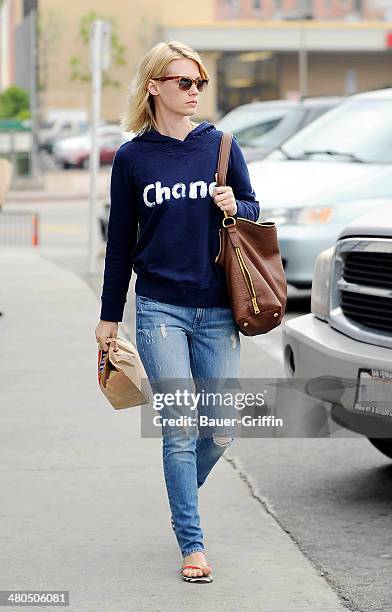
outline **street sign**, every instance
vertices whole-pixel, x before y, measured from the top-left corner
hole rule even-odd
[[[102,71],[106,70],[110,67],[111,59],[111,22],[102,20],[96,20],[91,23],[90,40],[90,60],[91,82],[91,146],[89,162],[90,174],[89,217],[89,269],[90,273],[94,273],[95,269],[97,232],[96,222],[97,200],[97,185],[98,171],[100,164],[100,149],[97,131],[101,118]]]
[[[111,21],[104,21],[102,28],[102,49],[101,66],[102,70],[108,70],[111,64]]]
[[[90,36],[90,40],[89,69],[92,74],[96,70],[108,70],[111,64],[111,37],[112,25],[110,21],[96,20],[91,23]]]

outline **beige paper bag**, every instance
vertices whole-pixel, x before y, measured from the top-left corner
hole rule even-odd
[[[121,337],[117,336],[117,342],[118,350],[116,353],[111,345],[109,351],[105,352],[101,349],[98,350],[98,382],[101,390],[114,409],[119,409],[142,405],[148,403],[150,399],[148,380],[147,376],[136,347],[129,341]]]

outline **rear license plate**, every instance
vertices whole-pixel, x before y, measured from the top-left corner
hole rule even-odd
[[[392,372],[390,371],[369,368],[371,369],[361,368],[358,372],[355,398],[354,405],[354,409],[366,413],[392,417]]]

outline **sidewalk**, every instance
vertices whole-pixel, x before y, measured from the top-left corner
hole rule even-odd
[[[286,612],[335,612],[346,610],[331,589],[278,524],[251,495],[249,489],[226,459],[219,461],[200,492],[200,509],[208,560],[212,565],[215,581],[211,584],[190,584],[182,581],[179,571],[182,559],[170,523],[170,515],[161,465],[161,439],[140,439],[140,407],[115,411],[101,394],[97,384],[95,327],[98,321],[99,305],[91,289],[75,274],[43,258],[36,250],[2,247],[0,251],[0,276],[2,280],[0,329],[2,341],[1,362],[1,406],[2,422],[0,442],[3,453],[2,469],[1,546],[3,553],[0,589],[69,590],[71,612],[217,611]],[[33,609],[56,610],[60,608],[45,607]],[[230,452],[235,456],[235,442]]]
[[[44,189],[21,189],[9,191],[6,199],[7,203],[44,202],[83,200],[89,200],[90,182],[90,174],[88,170],[76,169],[68,170],[54,170],[46,172],[43,177],[44,183]],[[97,192],[99,199],[109,199],[111,166],[107,165],[99,168],[97,180]]]

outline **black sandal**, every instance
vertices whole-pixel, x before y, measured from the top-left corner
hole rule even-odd
[[[203,567],[211,567],[209,566],[187,565],[183,566],[180,571],[183,579],[185,581],[196,583],[209,583],[213,582],[213,578],[210,574],[206,575],[196,576],[187,576],[183,574],[183,569],[187,568],[200,569],[203,571]]]

